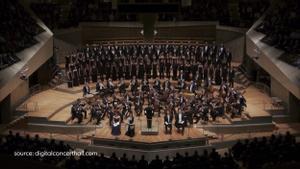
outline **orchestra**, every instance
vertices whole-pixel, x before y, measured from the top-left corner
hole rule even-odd
[[[158,117],[164,112],[162,120],[164,124],[166,134],[172,134],[173,125],[176,127],[178,132],[183,135],[186,127],[190,126],[194,124],[212,122],[216,121],[219,117],[224,117],[227,113],[233,118],[240,116],[247,105],[243,93],[234,87],[234,70],[231,66],[231,55],[229,51],[225,49],[223,45],[216,46],[216,44],[208,45],[206,42],[204,46],[184,45],[149,45],[131,45],[113,45],[92,47],[88,46],[84,49],[80,50],[75,54],[68,56],[67,73],[69,79],[68,86],[77,86],[83,84],[83,99],[74,103],[71,109],[72,120],[78,118],[77,122],[81,123],[89,110],[91,116],[90,123],[95,119],[98,126],[107,116],[112,131],[112,135],[120,135],[121,131],[121,124],[126,123],[125,135],[133,138],[135,129],[134,116],[140,117],[147,122],[147,129],[153,128],[152,120],[156,112]],[[91,81],[96,83],[96,88],[93,97],[86,97],[92,93],[88,84]],[[97,72],[97,78],[95,78],[95,72]],[[73,78],[78,76],[78,80]],[[100,64],[103,68],[99,69]],[[79,74],[73,74],[74,71]],[[93,62],[97,62],[95,66]]]

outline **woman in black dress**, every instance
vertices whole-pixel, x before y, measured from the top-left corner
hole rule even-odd
[[[111,134],[115,136],[117,136],[121,134],[121,118],[119,114],[119,112],[115,112],[112,120],[112,129]]]
[[[130,114],[127,120],[128,120],[127,125],[127,129],[125,134],[130,137],[133,137],[135,134],[135,129],[134,118],[133,113],[130,113]]]

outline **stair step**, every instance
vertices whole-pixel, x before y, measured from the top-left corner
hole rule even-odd
[[[289,115],[283,114],[285,115],[281,114],[279,115],[273,115],[272,118],[274,122],[279,123],[284,123],[291,122],[291,119]]]

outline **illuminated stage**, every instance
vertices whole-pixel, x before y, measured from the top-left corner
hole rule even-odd
[[[177,133],[175,126],[174,125],[172,135],[164,133],[163,116],[159,117],[158,118],[156,113],[153,120],[153,125],[158,127],[158,135],[141,135],[141,127],[146,124],[146,119],[144,116],[136,117],[135,121],[136,131],[136,135],[132,138],[125,136],[126,124],[122,122],[121,131],[121,135],[116,137],[111,135],[111,129],[108,124],[108,118],[105,118],[101,123],[101,125],[96,125],[88,120],[91,118],[89,112],[86,120],[85,118],[81,124],[76,124],[76,122],[71,122],[71,113],[70,115],[71,104],[78,99],[82,97],[81,86],[72,88],[67,88],[65,83],[55,88],[46,90],[34,95],[25,101],[18,109],[20,111],[28,111],[25,115],[26,125],[20,128],[34,132],[38,132],[79,135],[84,138],[98,138],[109,139],[126,140],[150,143],[173,140],[180,140],[202,138],[213,138],[222,133],[243,133],[259,131],[271,131],[274,129],[274,125],[272,121],[272,115],[269,110],[273,109],[271,97],[252,85],[244,89],[245,93],[244,95],[247,101],[247,106],[242,117],[230,118],[228,114],[223,117],[218,117],[216,121],[211,121],[211,120],[204,124],[200,122],[191,126],[186,128],[184,135]],[[96,84],[90,84],[92,90],[93,92]]]

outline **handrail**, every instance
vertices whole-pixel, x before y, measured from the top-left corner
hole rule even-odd
[[[199,45],[204,44],[203,41],[204,40],[198,40],[190,39],[192,40],[186,39],[182,40],[154,40],[154,42],[146,42],[142,40],[106,40],[99,40],[95,41],[98,43],[92,43],[89,45],[96,46],[100,44],[103,45],[111,45],[115,44],[120,45],[125,44],[123,45],[134,44],[197,44]]]

